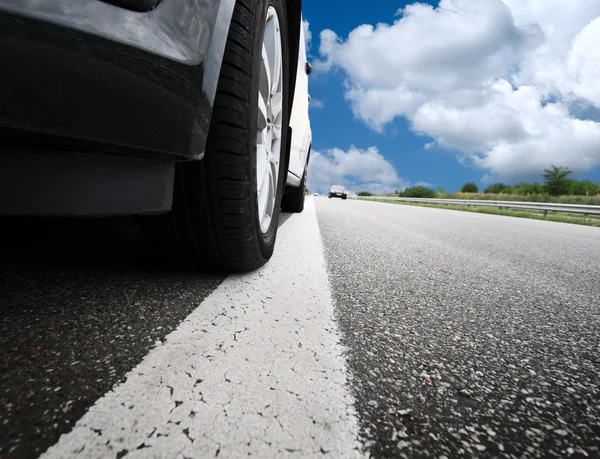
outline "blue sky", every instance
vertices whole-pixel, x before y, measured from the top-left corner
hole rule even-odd
[[[548,73],[542,63],[553,59],[573,61],[573,55],[585,63],[588,57],[577,49],[566,50],[563,55],[555,54],[556,44],[546,39],[543,33],[561,19],[568,22],[570,17],[536,16],[534,4],[530,11],[510,6],[519,0],[484,0],[442,0],[441,11],[435,1],[430,7],[396,13],[411,3],[389,0],[303,0],[303,13],[313,35],[308,57],[317,68],[310,78],[310,95],[317,102],[310,112],[313,135],[313,149],[319,156],[311,168],[308,186],[323,192],[328,180],[337,181],[358,192],[361,188],[382,191],[419,183],[455,192],[468,180],[483,186],[493,181],[541,180],[541,170],[553,163],[572,167],[575,177],[600,181],[600,125],[597,118],[600,97],[590,88],[565,84],[561,75],[555,77],[563,86],[544,80]],[[445,45],[445,36],[456,38],[465,25],[453,22],[457,16],[468,21],[499,21],[498,30],[505,20],[516,32],[487,37],[488,30],[481,29]],[[597,7],[589,7],[589,20],[579,26],[576,16],[561,39],[566,43],[586,36],[584,26],[600,14]],[[326,29],[334,32],[334,51],[320,53],[320,33]],[[385,105],[403,91],[413,92],[418,102],[400,102],[398,109]],[[363,23],[376,27],[379,22],[390,26],[366,30],[362,39],[349,40],[348,35]],[[441,38],[418,54],[419,46],[437,32]],[[358,172],[347,165],[353,158],[368,164]],[[435,87],[438,73],[441,81],[450,81],[449,86]],[[376,96],[381,98],[381,111],[392,113],[379,116]],[[524,37],[516,46],[511,41],[515,33]],[[539,103],[538,111],[530,111],[531,100]],[[444,63],[444,55],[456,56],[454,62]],[[594,0],[571,0],[586,5],[593,5]],[[543,54],[549,52],[537,62],[530,53]],[[352,88],[360,88],[359,95],[349,96]],[[573,80],[584,81],[585,75],[574,75]],[[477,49],[478,44],[487,42],[492,45]],[[397,88],[392,77],[400,74]],[[567,129],[561,116],[573,125]],[[513,45],[510,55],[502,50]],[[513,55],[519,55],[522,61],[514,61]],[[555,144],[565,141],[562,150]],[[497,82],[508,81],[506,88]],[[377,72],[388,75],[380,79]]]

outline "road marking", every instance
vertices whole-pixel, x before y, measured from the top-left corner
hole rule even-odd
[[[322,457],[325,451],[333,457],[360,457],[354,400],[347,390],[347,373],[333,312],[332,299],[313,199],[308,197],[304,213],[292,217],[280,228],[276,252],[269,264],[255,273],[230,276],[161,344],[151,351],[141,363],[127,375],[126,380],[100,399],[77,423],[72,432],[64,435],[41,457],[46,458],[84,457],[89,458],[122,457],[129,459],[153,457],[178,458],[214,457],[233,458],[251,455],[257,457]]]

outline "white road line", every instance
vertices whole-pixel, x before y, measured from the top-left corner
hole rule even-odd
[[[173,332],[127,375],[127,380],[100,399],[76,425],[73,431],[65,435],[41,457],[46,458],[84,457],[89,458],[146,458],[255,457],[323,457],[323,452],[329,452],[331,457],[360,457],[357,421],[352,398],[346,388],[347,374],[333,314],[332,301],[313,198],[307,200],[305,213],[291,217],[280,229],[276,253],[269,264],[255,273],[230,277],[211,295]]]

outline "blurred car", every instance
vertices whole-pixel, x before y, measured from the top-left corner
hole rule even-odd
[[[346,188],[340,185],[335,185],[330,188],[329,193],[329,198],[337,197],[342,199],[345,200],[347,199],[347,193]]]
[[[317,197],[320,195],[318,193],[314,193],[313,196]]]
[[[3,70],[0,82],[0,137],[3,147],[0,168],[0,214],[46,216],[136,216],[149,242],[166,257],[195,265],[207,265],[227,271],[249,271],[265,264],[273,254],[281,206],[290,211],[302,211],[311,136],[308,109],[307,75],[311,70],[306,61],[300,0],[124,0],[42,1],[0,0],[0,65]]]

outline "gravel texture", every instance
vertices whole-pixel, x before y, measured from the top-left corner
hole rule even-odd
[[[159,264],[148,251],[135,223],[126,219],[88,221],[26,220],[5,219],[0,222],[7,233],[1,244],[0,284],[0,458],[35,458],[72,427],[94,402],[109,390],[154,347],[202,302],[223,281],[220,276],[180,270]]]
[[[343,344],[348,348],[347,357],[365,450],[374,457],[504,457],[509,458],[600,457],[600,233],[599,229],[563,224],[379,203],[315,199]]]

